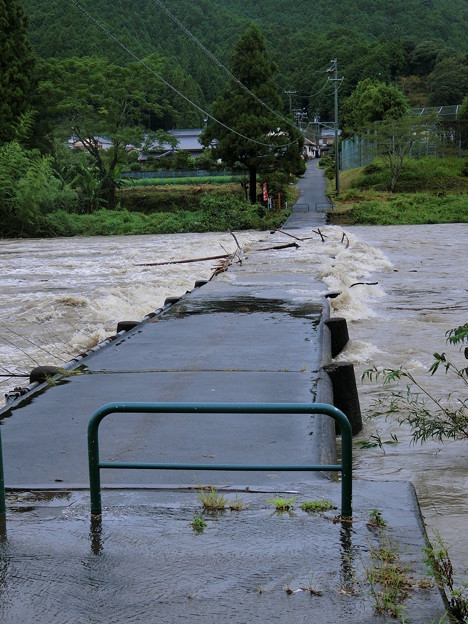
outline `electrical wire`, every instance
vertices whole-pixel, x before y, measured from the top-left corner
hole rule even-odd
[[[75,0],[68,1],[79,10],[91,21],[118,45],[140,64],[180,97],[207,117],[224,128],[242,138],[255,144],[267,147],[272,147],[272,144],[257,140],[247,136],[230,127],[226,124],[215,117],[193,101],[171,84],[124,44],[111,32],[85,9]],[[303,137],[299,137],[293,141],[279,145],[278,147],[285,148],[298,142]]]
[[[207,49],[201,41],[189,30],[184,26],[176,16],[171,13],[161,0],[153,0],[153,2],[159,6],[189,38],[191,38],[200,49],[220,68],[238,85],[259,103],[274,115],[296,129],[296,127],[292,122],[277,111],[273,109],[244,84],[220,61],[215,56],[211,51]]]
[[[36,343],[25,336],[19,333],[5,325],[4,324],[3,328],[12,334],[22,339],[36,348],[40,350],[54,358],[59,358],[59,355],[53,353],[49,351],[45,348],[37,344]]]

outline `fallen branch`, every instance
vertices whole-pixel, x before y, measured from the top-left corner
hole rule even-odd
[[[316,230],[311,230],[319,235],[320,235],[322,242],[325,242],[326,237],[327,236],[323,234],[319,228]]]
[[[311,240],[315,237],[298,237],[280,229],[276,229],[276,231],[290,237],[300,241],[302,242],[304,241]],[[322,233],[319,228],[318,230],[311,230],[315,233],[321,236],[323,242],[326,237],[327,236]]]
[[[265,248],[258,249],[254,250],[256,251],[279,250],[294,247],[294,248],[298,248],[301,246],[296,243],[294,242],[295,243],[290,243],[282,245],[273,246]]]
[[[241,252],[242,250],[242,249],[234,233],[230,231],[231,232],[229,232],[234,239],[236,243],[238,251]]]
[[[209,279],[210,282],[215,276],[228,270],[233,258],[233,256],[228,256],[230,257],[226,258],[220,262],[218,266],[213,269],[213,272]]]
[[[298,237],[280,229],[276,229],[276,231],[290,237],[295,239],[296,240],[303,241],[306,239]]]
[[[163,262],[151,263],[137,264],[136,266],[144,267],[157,266],[164,266],[168,265],[189,263],[202,262],[220,259],[230,258],[234,254],[223,254],[221,255],[191,259],[177,260]]]
[[[351,288],[358,285],[365,285],[369,286],[378,285],[378,282],[355,282],[357,283],[353,283],[349,288]]]

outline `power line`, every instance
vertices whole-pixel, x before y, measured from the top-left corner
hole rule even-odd
[[[247,136],[230,127],[226,124],[218,119],[198,105],[172,85],[142,59],[140,58],[124,44],[100,22],[95,18],[75,0],[68,0],[90,20],[118,45],[140,64],[156,77],[164,84],[201,113],[229,131],[246,140],[259,145],[267,147],[272,147],[271,143],[262,142]],[[279,147],[287,147],[299,141],[300,137],[292,141]]]
[[[234,75],[222,62],[218,60],[212,52],[206,48],[202,42],[190,31],[184,26],[176,16],[171,13],[161,0],[153,0],[176,24],[188,37],[192,39],[201,50],[220,68],[227,73],[229,77],[259,103],[263,106],[270,112],[279,118],[295,128],[294,124],[280,113],[279,113],[273,109],[253,92]]]

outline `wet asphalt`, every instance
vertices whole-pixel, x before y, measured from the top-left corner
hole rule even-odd
[[[187,294],[78,363],[71,375],[38,387],[0,412],[7,497],[6,533],[0,547],[0,622],[115,622],[318,622],[386,622],[391,616],[375,612],[377,596],[368,581],[373,549],[391,543],[412,579],[403,602],[407,621],[422,624],[437,621],[445,610],[437,588],[420,589],[417,579],[423,579],[422,550],[426,538],[413,488],[407,483],[355,482],[353,523],[338,522],[341,485],[327,473],[275,472],[274,464],[334,464],[336,449],[333,421],[327,416],[140,414],[118,414],[107,417],[100,427],[101,460],[113,462],[216,464],[272,464],[272,471],[130,470],[102,470],[104,512],[100,521],[90,522],[88,463],[86,429],[90,417],[103,403],[124,401],[292,403],[332,402],[331,384],[321,367],[330,358],[330,337],[324,323],[329,314],[325,287],[294,261],[295,248],[261,251],[267,247],[285,243],[285,234],[274,233],[249,250],[225,273]],[[302,229],[324,226],[324,177],[312,161],[299,185],[301,196],[283,230],[300,237]],[[196,488],[215,484],[228,500],[241,500],[243,509],[212,513],[202,509]],[[320,514],[306,513],[299,508],[302,501],[328,498],[336,508]],[[277,495],[290,499],[294,509],[278,514],[270,501]],[[367,525],[374,508],[380,509],[388,525],[382,528]],[[200,514],[207,526],[197,533],[190,524]]]

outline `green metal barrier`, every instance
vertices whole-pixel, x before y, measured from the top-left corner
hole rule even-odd
[[[2,445],[1,428],[0,430],[0,517],[5,515],[6,511],[5,495],[4,480],[3,460],[2,449]]]
[[[308,212],[310,211],[310,207],[309,204],[305,204],[295,203],[291,208],[292,211],[295,212]]]
[[[139,469],[162,470],[214,470],[237,471],[327,471],[342,472],[341,517],[352,517],[352,437],[351,426],[345,414],[332,405],[316,403],[268,403],[264,404],[238,403],[126,403],[112,403],[104,405],[91,417],[88,427],[88,450],[91,504],[91,513],[98,515],[102,514],[100,472],[101,469]],[[330,416],[339,424],[342,440],[341,465],[256,465],[159,463],[101,462],[99,458],[99,425],[105,417],[113,413],[173,413],[196,414],[287,414],[291,415],[322,414]]]

